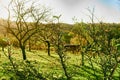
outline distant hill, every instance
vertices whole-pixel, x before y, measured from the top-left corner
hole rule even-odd
[[[7,20],[1,19],[0,20],[0,35],[2,35],[2,36],[6,34],[5,25],[7,24]]]
[[[2,36],[6,35],[6,31],[5,27],[7,27],[7,20],[3,19],[0,19],[0,36]],[[59,24],[63,30],[72,30],[70,29],[74,26],[73,25],[65,23],[59,23]],[[48,26],[52,24],[58,24],[56,23],[47,23],[49,24],[44,24],[42,25],[47,25]],[[15,23],[13,22],[12,22],[13,24]],[[12,25],[12,27],[13,27],[13,26]]]

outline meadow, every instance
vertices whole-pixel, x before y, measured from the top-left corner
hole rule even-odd
[[[1,51],[0,52],[0,56],[1,54],[0,61],[0,80],[34,80],[67,80],[67,79],[62,68],[61,63],[59,57],[56,52],[52,51],[51,54],[51,56],[48,56],[47,51],[43,50],[32,50],[31,52],[27,51],[27,60],[22,60],[22,57],[20,49],[14,48],[11,49],[11,56],[13,63],[15,67],[19,72],[19,74],[15,74],[13,66],[8,56],[8,50],[6,46],[5,52]],[[71,52],[66,52],[65,55],[66,55],[66,59],[67,71],[71,77],[71,80],[104,80],[104,78],[102,70],[97,63],[95,63],[96,60],[97,62],[99,58],[98,57],[89,59],[87,54],[85,57],[85,63],[82,67],[81,60],[81,55],[80,53],[74,54]],[[112,78],[115,80],[119,80],[120,78],[120,68],[118,67]],[[90,60],[92,60],[92,64],[94,64],[94,69],[93,67]],[[44,79],[40,79],[42,78],[40,76],[44,77]]]

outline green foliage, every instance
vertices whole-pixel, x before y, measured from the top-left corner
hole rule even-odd
[[[29,61],[17,61],[17,63],[14,63],[16,67],[16,72],[14,72],[14,70],[12,66],[13,65],[8,65],[12,63],[7,62],[9,63],[5,63],[1,66],[4,67],[3,71],[1,72],[5,73],[3,74],[7,76],[6,77],[8,76],[9,79],[16,80],[45,80],[45,79],[39,71],[39,68],[35,66],[34,67],[35,63],[33,60],[33,62]]]
[[[73,36],[72,34],[65,32],[63,35],[62,40],[65,41],[66,44],[70,44],[70,41]]]

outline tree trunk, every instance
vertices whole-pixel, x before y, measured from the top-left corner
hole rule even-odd
[[[82,66],[84,66],[84,52],[80,53],[82,54]]]
[[[23,60],[26,60],[26,57],[25,46],[21,46],[22,54],[23,56]]]
[[[67,80],[71,80],[71,78],[68,74],[67,70],[67,66],[66,66],[62,56],[60,53],[59,56],[61,61],[62,67],[64,71],[65,75],[67,78]]]
[[[48,52],[48,56],[52,56],[50,54],[50,42],[48,41],[44,41],[47,43],[48,49],[47,47]]]
[[[57,49],[58,53],[61,63],[63,69],[66,77],[67,77],[67,80],[71,80],[71,78],[68,74],[67,69],[67,67],[65,63],[63,53],[61,47],[60,49],[60,44],[58,44],[58,51]]]

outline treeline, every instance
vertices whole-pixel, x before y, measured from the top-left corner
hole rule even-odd
[[[46,49],[46,45],[44,44],[46,40],[50,40],[52,44],[53,40],[50,38],[54,36],[53,32],[56,32],[56,30],[52,28],[57,28],[55,27],[60,26],[63,33],[63,37],[62,38],[64,42],[64,44],[83,44],[85,43],[83,42],[80,43],[79,40],[81,38],[78,38],[83,36],[81,35],[85,33],[82,33],[85,31],[90,32],[92,27],[91,25],[94,25],[95,31],[94,35],[95,34],[99,35],[104,33],[101,32],[100,34],[100,31],[108,32],[111,33],[111,37],[116,36],[114,37],[119,37],[119,34],[120,24],[114,23],[95,23],[93,24],[89,23],[85,23],[81,22],[83,23],[79,22],[81,23],[70,24],[62,23],[56,23],[42,24],[41,23],[40,28],[42,28],[39,33],[34,35],[34,36],[31,37],[30,42],[30,44],[28,40],[27,45],[27,47],[32,48],[30,49],[37,50]],[[19,44],[18,41],[13,37],[15,36],[12,36],[8,33],[10,32],[7,32],[6,28],[4,28],[4,32],[1,31],[1,39],[0,43],[1,41],[1,46],[5,44],[3,43],[8,39],[6,38],[10,39],[9,38],[11,39],[9,40],[13,46],[19,48]],[[84,40],[84,36],[82,39]],[[33,45],[30,47],[28,46]]]

